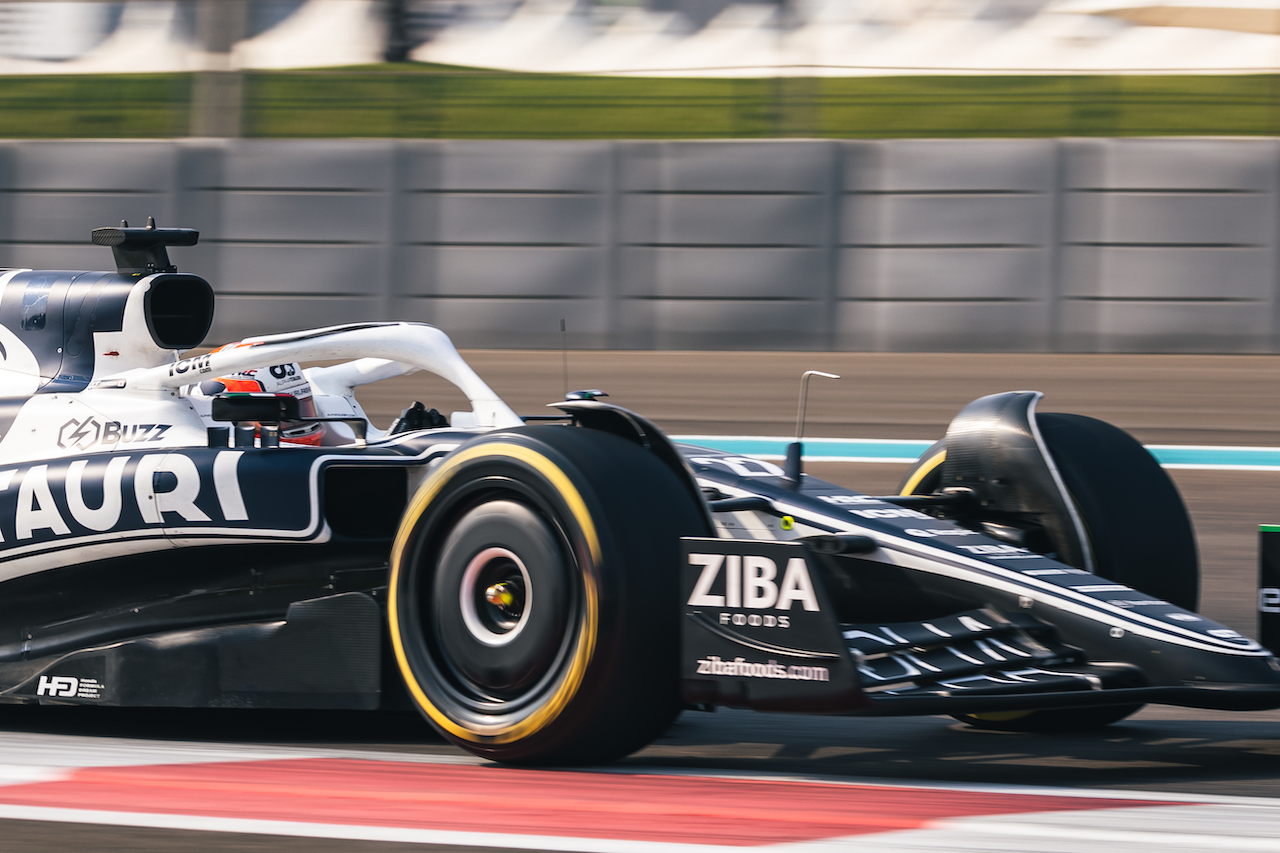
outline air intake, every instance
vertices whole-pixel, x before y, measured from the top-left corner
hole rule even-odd
[[[154,342],[162,349],[185,350],[198,346],[209,331],[214,316],[214,294],[210,285],[198,276],[183,274],[164,274],[151,279],[149,289],[145,295],[144,308],[148,330]]]

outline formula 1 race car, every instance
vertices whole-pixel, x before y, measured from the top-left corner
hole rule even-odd
[[[987,396],[969,405],[905,479],[901,495],[870,497],[804,475],[797,444],[784,466],[673,442],[646,419],[580,391],[557,403],[561,415],[520,418],[467,366],[441,331],[415,323],[367,323],[255,338],[184,359],[177,353],[200,345],[212,322],[214,295],[204,279],[175,271],[165,246],[195,244],[196,231],[149,226],[95,229],[93,243],[113,247],[117,272],[1,271],[0,282],[0,702],[132,706],[373,709],[408,702],[452,741],[478,755],[520,763],[597,762],[621,756],[653,740],[683,708],[735,707],[828,714],[954,714],[976,725],[1031,731],[1106,724],[1149,702],[1227,709],[1280,708],[1280,662],[1258,643],[1195,614],[1198,567],[1191,524],[1172,482],[1134,439],[1099,420],[1037,413],[1034,391]],[[446,417],[415,404],[385,432],[370,424],[353,393],[357,386],[422,369],[456,384],[473,408]],[[298,363],[346,359],[346,363],[302,369]]]

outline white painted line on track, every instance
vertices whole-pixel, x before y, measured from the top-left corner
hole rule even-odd
[[[554,851],[570,853],[726,853],[742,853],[746,850],[767,850],[773,848],[551,836],[474,832],[233,818],[28,806],[0,805],[0,820],[20,820],[164,829],[352,840]]]
[[[53,767],[30,765],[20,765],[0,764],[0,787],[62,781],[70,777],[74,771],[70,768]]]
[[[0,767],[16,768],[23,767],[76,768],[208,763],[305,758],[344,758],[393,762],[462,765],[484,765],[493,763],[484,759],[459,752],[440,754],[337,748],[155,740],[33,733],[5,733],[0,733]]]
[[[1151,807],[1112,810],[1039,813],[932,821],[923,829],[892,831],[773,845],[739,846],[424,829],[29,806],[0,805],[0,819],[192,831],[349,840],[584,853],[740,853],[754,849],[771,853],[823,853],[828,850],[855,853],[931,853],[973,851],[992,853],[1094,853],[1100,845],[1137,853],[1216,850],[1249,853],[1279,853],[1280,841],[1273,834],[1278,811],[1274,808],[1225,808],[1217,806]]]
[[[1224,806],[1214,805],[1122,808],[1092,811],[1027,813],[1016,815],[996,815],[977,818],[945,819],[939,823],[959,822],[971,827],[979,824],[984,831],[1005,832],[1001,827],[1016,827],[1021,831],[1040,834],[1047,828],[1077,832],[1124,832],[1139,833],[1148,838],[1156,836],[1214,836],[1223,832],[1237,839],[1261,839],[1272,845],[1269,849],[1280,849],[1280,839],[1276,832],[1276,818],[1280,810],[1273,802],[1266,804]]]
[[[831,776],[818,774],[770,773],[709,769],[691,769],[652,767],[610,767],[594,769],[590,772],[644,775],[660,775],[770,782],[790,781],[845,786],[1018,795],[1062,796],[1083,799],[1114,800],[1141,800],[1174,805],[1221,805],[1270,808],[1280,815],[1280,798],[1151,791],[1131,789],[1080,788],[1026,785],[950,782],[925,780],[915,781],[897,781],[874,777]]]
[[[1275,820],[1280,816],[1275,809],[1254,809],[1248,820],[1240,808],[1231,809],[1215,806],[1115,810],[1110,813],[1097,812],[1021,815],[1016,818],[964,818],[933,822],[928,828],[951,840],[935,849],[958,850],[1035,850],[1044,853],[1087,851],[1101,847],[1131,851],[1262,851],[1280,853],[1280,839],[1274,835]],[[1267,826],[1259,828],[1257,818],[1264,818]]]
[[[1278,809],[1210,806],[1154,807],[1091,811],[1053,812],[937,820],[920,829],[851,836],[772,847],[769,853],[818,853],[822,851],[848,851],[852,853],[1094,853],[1098,850],[1122,850],[1126,853],[1174,853],[1212,850],[1245,853],[1278,853],[1280,845],[1274,830]]]

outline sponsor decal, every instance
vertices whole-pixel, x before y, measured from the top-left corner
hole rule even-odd
[[[818,611],[819,607],[814,587],[803,558],[799,557],[790,558],[778,582],[779,571],[777,564],[768,557],[748,555],[689,554],[689,564],[703,567],[688,602],[688,606],[788,610],[797,602],[805,611]],[[723,594],[711,592],[719,579],[722,566],[724,570]]]
[[[1258,644],[1251,639],[1233,630],[1224,628],[1206,629],[1204,633],[1221,641],[1229,643],[1238,648],[1259,648]],[[1168,617],[1172,617],[1174,614],[1164,614]]]
[[[6,534],[11,528],[14,540],[45,540],[73,535],[71,520],[78,528],[75,534],[137,528],[139,519],[143,526],[164,524],[166,513],[172,513],[187,522],[210,522],[214,520],[196,504],[203,489],[213,493],[222,522],[249,521],[239,478],[239,463],[244,451],[223,451],[215,455],[211,469],[203,473],[192,458],[180,453],[157,453],[97,460],[90,470],[90,460],[78,459],[64,465],[41,464],[23,468],[0,470],[0,530],[0,543],[8,541]],[[131,479],[124,475],[131,462],[136,462]]]
[[[90,678],[80,678],[68,676],[54,676],[42,675],[39,679],[36,692],[36,696],[47,696],[57,698],[100,699],[104,686],[98,680]]]
[[[715,655],[711,655],[706,658],[697,660],[698,667],[697,674],[719,676],[828,682],[831,678],[827,667],[804,665],[782,665],[773,660],[763,663],[750,662],[741,657],[726,661]]]
[[[1029,549],[1017,546],[1007,545],[985,544],[983,545],[960,545],[956,547],[969,553],[986,556],[1019,554],[1019,555],[1031,553]]]
[[[1161,605],[1167,606],[1168,602],[1154,599],[1116,599],[1114,600],[1107,600],[1107,603],[1119,607],[1126,608]],[[1182,615],[1174,616],[1170,618],[1182,619]],[[1182,621],[1199,621],[1196,619]]]
[[[830,504],[842,506],[852,505],[875,504],[880,504],[884,503],[881,499],[864,495],[818,495],[818,499]]]
[[[914,537],[921,538],[930,538],[944,536],[964,536],[983,535],[977,531],[970,530],[965,528],[930,529],[912,528],[907,528],[903,532]]]
[[[57,445],[62,449],[86,450],[96,445],[115,445],[121,443],[139,443],[160,441],[163,435],[172,428],[172,424],[146,424],[124,425],[116,421],[101,422],[96,418],[91,416],[82,420],[72,419],[63,424],[58,430]]]
[[[219,377],[228,392],[236,393],[251,392],[261,392],[279,394],[287,393],[299,397],[309,396],[311,391],[310,387],[297,364],[282,364],[263,369],[253,368]]]
[[[1267,613],[1280,613],[1280,588],[1259,588],[1258,599],[1258,608],[1260,612]]]
[[[719,624],[724,625],[759,627],[774,628],[790,628],[790,616],[786,615],[775,616],[771,614],[750,614],[721,612],[718,618]]]
[[[723,457],[690,457],[689,462],[696,465],[709,466],[720,465],[727,468],[739,477],[782,477],[786,475],[783,469],[772,463],[747,457],[740,457],[727,456]]]
[[[211,372],[210,362],[211,358],[211,354],[206,354],[201,356],[189,359],[184,359],[170,365],[169,372],[170,377],[190,373],[206,374]]]
[[[849,512],[864,518],[875,519],[907,518],[933,520],[931,516],[911,509],[895,507],[883,509],[854,509]]]

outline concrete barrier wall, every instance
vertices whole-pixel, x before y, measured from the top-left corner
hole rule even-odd
[[[187,140],[167,142],[43,141],[0,143],[0,266],[94,269],[111,265],[107,250],[86,245],[90,228],[125,220],[199,227],[201,245],[171,252],[179,267],[206,276],[220,295],[212,340],[359,320],[392,318],[432,322],[471,347],[559,347],[562,317],[573,347],[1001,351],[1280,352],[1277,263],[1280,141],[1272,139],[1072,139],[717,142]]]

